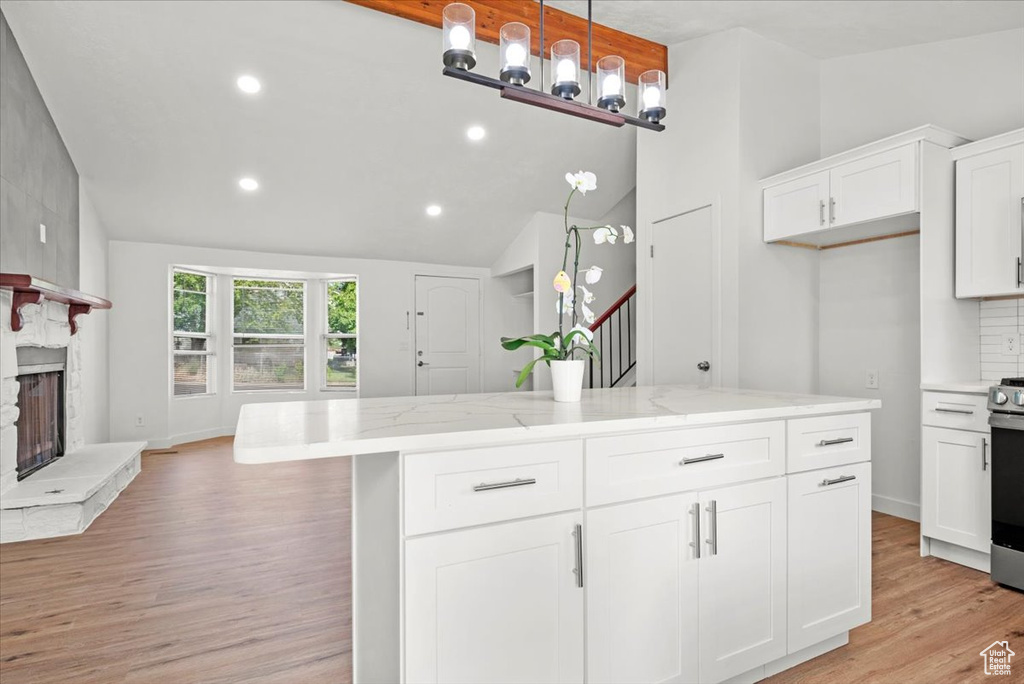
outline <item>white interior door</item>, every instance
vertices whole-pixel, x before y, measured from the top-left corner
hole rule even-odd
[[[480,391],[480,306],[479,281],[475,279],[431,276],[416,276],[416,395],[427,395],[473,393]]]
[[[674,384],[695,384],[705,386],[716,383],[717,371],[713,354],[715,311],[718,304],[717,283],[718,272],[716,256],[713,209],[710,205],[652,224],[651,328],[652,340],[652,382],[657,385]]]

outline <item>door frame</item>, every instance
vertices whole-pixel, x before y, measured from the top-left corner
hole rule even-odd
[[[720,200],[716,198],[684,206],[681,210],[650,222],[647,229],[638,236],[638,258],[647,259],[647,266],[638,270],[639,311],[643,325],[638,319],[638,351],[643,353],[645,363],[638,363],[638,385],[653,385],[654,345],[652,327],[654,311],[652,250],[654,245],[654,232],[655,225],[705,209],[711,210],[712,265],[712,300],[711,365],[720,372],[712,374],[712,387],[722,387],[722,328],[723,320],[722,297],[722,245]]]
[[[441,278],[476,281],[478,285],[478,344],[477,357],[478,376],[480,380],[479,392],[483,392],[485,387],[483,340],[485,328],[483,302],[485,296],[482,279],[477,276],[467,276],[446,274],[415,272],[412,279],[412,310],[410,316],[413,322],[411,328],[412,338],[409,350],[412,395],[418,397],[417,390],[418,375],[416,371],[416,349],[418,337],[418,327],[419,323],[417,295],[417,279],[421,277],[430,278]]]

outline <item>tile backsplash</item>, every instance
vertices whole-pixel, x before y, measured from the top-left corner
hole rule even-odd
[[[1024,358],[1021,354],[1011,355],[1005,353],[1003,345],[1005,336],[1016,333],[1018,337],[1018,346],[1024,337],[1024,299],[982,301],[980,305],[980,333],[981,375],[983,380],[994,382],[1006,377],[1024,377]]]

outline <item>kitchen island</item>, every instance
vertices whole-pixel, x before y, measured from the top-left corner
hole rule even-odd
[[[847,643],[848,630],[870,620],[870,410],[880,406],[877,400],[663,386],[585,391],[580,404],[557,404],[544,392],[252,404],[243,407],[235,438],[235,460],[244,464],[353,455],[353,661],[356,682],[622,682],[629,681],[716,682],[739,676],[752,682]]]

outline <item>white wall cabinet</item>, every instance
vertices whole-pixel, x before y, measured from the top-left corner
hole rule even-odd
[[[956,297],[961,298],[986,297],[1024,294],[1024,213],[1024,141],[975,153],[979,145],[992,146],[991,141],[983,141],[953,152],[956,159]],[[1011,138],[999,136],[1004,142]],[[1015,137],[1024,137],[1023,132]]]
[[[830,176],[827,170],[764,189],[764,240],[769,242],[781,239],[791,238],[825,229],[829,224],[830,192]]]
[[[577,581],[577,526],[582,524],[582,514],[571,513],[416,538],[406,541],[405,570],[405,624],[413,626],[405,630],[406,682],[483,684],[491,682],[555,683],[582,682],[584,666],[584,593]]]
[[[871,463],[859,463],[789,476],[788,481],[788,651],[792,653],[869,621],[871,616]]]
[[[989,435],[984,433],[925,426],[922,430],[922,535],[985,553],[990,551],[991,529],[991,472],[989,466]]]
[[[830,189],[832,202],[831,225],[835,227],[865,222],[917,211],[917,144],[913,143],[836,166],[830,172]]]

